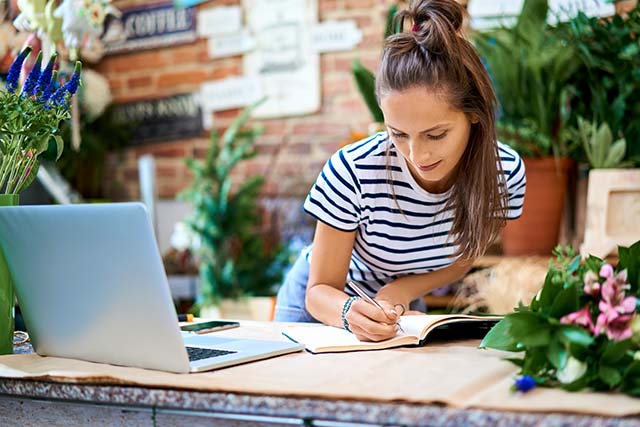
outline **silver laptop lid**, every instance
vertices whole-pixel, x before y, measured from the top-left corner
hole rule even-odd
[[[144,205],[136,202],[110,204],[0,207],[0,246],[4,253],[13,278],[16,292],[35,350],[40,354],[177,372],[189,372],[189,365],[161,259]]]

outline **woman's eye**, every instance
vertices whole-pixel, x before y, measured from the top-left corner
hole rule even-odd
[[[447,132],[442,132],[441,134],[435,135],[428,135],[428,138],[432,140],[439,140],[445,138],[447,134]]]
[[[406,136],[405,134],[393,133],[392,132],[392,136],[395,138],[405,138]]]

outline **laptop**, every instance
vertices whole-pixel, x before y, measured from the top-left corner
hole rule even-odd
[[[196,372],[220,368],[302,350],[302,345],[290,342],[227,338],[213,334],[201,335],[181,332],[160,255],[146,209],[141,203],[113,203],[107,204],[57,205],[0,207],[0,246],[5,256],[23,315],[35,351],[39,354],[179,373]]]

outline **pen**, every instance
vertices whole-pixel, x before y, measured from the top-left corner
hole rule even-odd
[[[178,321],[181,322],[193,322],[194,318],[194,315],[192,314],[178,314]]]
[[[351,288],[356,294],[367,302],[379,308],[386,314],[386,313],[382,306],[376,301],[372,298],[353,281],[348,281],[347,286]],[[403,333],[404,331],[398,322],[397,325]]]

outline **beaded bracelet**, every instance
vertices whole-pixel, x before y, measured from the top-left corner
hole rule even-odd
[[[360,298],[361,297],[355,296],[350,296],[345,302],[342,309],[341,317],[344,329],[348,331],[349,332],[351,332],[346,316],[350,308],[354,301]]]

